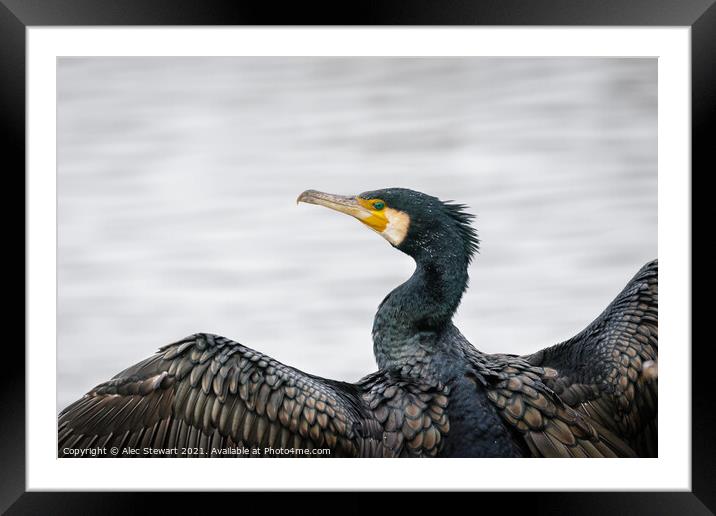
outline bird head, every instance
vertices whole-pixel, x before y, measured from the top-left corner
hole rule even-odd
[[[469,262],[479,246],[477,234],[471,223],[474,216],[466,212],[464,205],[441,200],[435,197],[413,190],[402,188],[389,188],[379,190],[369,191],[353,196],[335,195],[308,189],[299,195],[297,202],[320,205],[352,216],[380,235],[396,248],[417,259],[425,253],[431,254],[437,252],[452,254],[458,251]],[[440,249],[446,245],[453,249]]]

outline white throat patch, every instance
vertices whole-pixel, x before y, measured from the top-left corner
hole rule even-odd
[[[389,208],[385,208],[385,215],[388,221],[386,228],[382,231],[381,235],[392,244],[396,246],[400,245],[407,235],[410,222],[410,218],[407,213],[397,210]]]

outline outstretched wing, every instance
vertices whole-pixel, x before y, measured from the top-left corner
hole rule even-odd
[[[162,348],[153,356],[129,368],[94,389],[64,410],[59,417],[58,456],[82,456],[77,450],[117,448],[121,457],[125,449],[133,449],[140,455],[238,456],[243,448],[258,450],[258,454],[282,457],[304,454],[300,450],[331,449],[329,456],[367,456],[382,455],[382,434],[376,432],[356,386],[315,377],[284,365],[260,353],[225,338],[208,334],[197,334]],[[275,454],[266,448],[288,451]]]
[[[555,369],[559,375],[545,382],[565,403],[594,420],[627,442],[640,456],[649,457],[657,456],[658,319],[658,261],[654,260],[643,267],[599,317],[583,331],[568,341],[540,351],[524,358],[533,365]]]

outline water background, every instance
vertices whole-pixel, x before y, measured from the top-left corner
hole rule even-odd
[[[307,187],[347,195],[389,186],[408,187],[471,205],[483,246],[470,271],[471,283],[455,321],[474,345],[486,352],[528,353],[568,338],[594,319],[642,264],[657,254],[657,63],[655,59],[547,58],[261,58],[63,58],[58,61],[58,315],[57,336],[58,410],[124,368],[150,355],[160,346],[198,331],[222,334],[307,372],[352,382],[375,369],[370,333],[374,311],[387,292],[409,277],[414,263],[355,220],[319,207],[295,204],[295,197]]]

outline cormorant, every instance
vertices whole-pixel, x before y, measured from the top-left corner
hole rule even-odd
[[[451,321],[468,283],[468,266],[480,243],[465,207],[405,188],[389,188],[347,197],[307,190],[296,201],[324,206],[356,218],[416,261],[415,274],[387,295],[378,308],[372,329],[374,352],[379,369],[353,384],[316,377],[288,366],[223,336],[196,334],[161,348],[157,353],[100,384],[59,414],[58,455],[78,457],[78,450],[93,448],[132,448],[141,456],[225,456],[225,450],[250,448],[268,456],[300,456],[300,451],[327,447],[332,457],[615,457],[657,456],[657,259],[645,265],[598,318],[574,338],[531,355],[484,354],[471,345]]]

